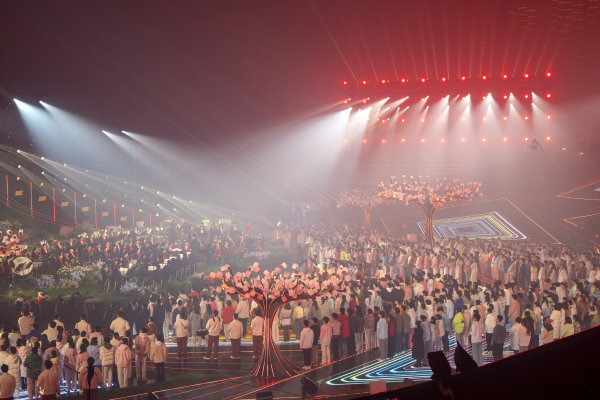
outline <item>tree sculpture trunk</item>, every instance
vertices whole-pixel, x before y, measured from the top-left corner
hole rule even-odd
[[[425,216],[424,231],[424,235],[422,243],[426,243],[433,247],[434,243],[434,229],[433,227],[435,210],[436,208],[431,204],[419,204],[423,210]]]
[[[257,377],[269,379],[286,378],[297,374],[299,368],[292,363],[283,355],[273,339],[272,328],[275,316],[278,310],[281,305],[277,306],[269,305],[264,311],[265,323],[263,339],[263,348],[256,366],[252,369],[252,374]]]
[[[365,217],[365,226],[369,227],[370,225],[371,208],[369,207],[364,207],[363,209]]]

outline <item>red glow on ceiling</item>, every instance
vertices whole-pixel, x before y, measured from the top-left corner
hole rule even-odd
[[[347,85],[349,83],[347,81],[343,81],[343,85]]]
[[[547,77],[551,77],[552,75],[552,74],[549,70],[546,74]]]
[[[551,93],[547,93],[546,96],[547,98],[551,98],[552,97]]]
[[[525,73],[524,76],[524,78],[528,79],[529,78],[529,74],[527,73]]]
[[[406,83],[407,81],[407,79],[405,78],[401,78],[401,83]]]
[[[466,80],[466,76],[461,76],[461,80],[464,81]]]
[[[366,85],[367,83],[366,79],[365,81],[364,79],[362,82],[363,85]]]
[[[487,78],[486,74],[485,76],[484,74],[481,78],[482,80],[486,80]]]
[[[442,77],[441,80],[442,82],[446,82],[447,80],[447,78],[446,77]]]
[[[426,82],[426,78],[421,78],[421,82],[424,83]]]

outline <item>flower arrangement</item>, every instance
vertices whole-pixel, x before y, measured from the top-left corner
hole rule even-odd
[[[123,294],[128,293],[132,291],[137,291],[139,288],[139,286],[137,282],[133,281],[128,281],[120,287],[120,292]]]
[[[255,250],[257,251],[252,251],[245,254],[244,257],[256,259],[261,260],[265,260],[272,255],[272,253],[268,251],[261,251]]]
[[[51,287],[53,285],[54,281],[54,277],[49,275],[45,275],[37,279],[35,277],[34,282],[39,290],[47,289]]]

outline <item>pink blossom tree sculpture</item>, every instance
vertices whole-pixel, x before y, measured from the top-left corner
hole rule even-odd
[[[219,273],[211,273],[211,277],[221,280],[225,291],[230,294],[236,294],[242,299],[252,299],[260,308],[265,319],[263,348],[256,366],[251,373],[255,376],[270,379],[293,376],[298,372],[298,367],[286,359],[274,342],[272,332],[273,321],[279,308],[285,304],[294,301],[318,298],[324,296],[329,297],[346,291],[347,283],[352,279],[346,267],[328,268],[322,268],[313,274],[303,273],[295,263],[290,269],[285,263],[271,271],[262,271],[258,263],[254,263],[246,272],[233,273],[229,265],[222,266]]]
[[[447,203],[455,202],[463,200],[472,200],[476,195],[480,195],[479,190],[481,183],[469,181],[465,183],[457,179],[450,180],[446,178],[435,178],[435,184],[431,183],[428,176],[424,178],[402,175],[402,180],[399,182],[396,176],[391,176],[390,185],[386,187],[382,181],[378,187],[379,197],[389,200],[404,202],[407,204],[413,203],[419,205],[425,214],[425,231],[423,242],[432,245],[434,241],[433,224],[435,211]]]

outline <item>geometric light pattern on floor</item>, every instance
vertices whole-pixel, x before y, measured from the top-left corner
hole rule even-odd
[[[416,381],[429,381],[433,373],[429,366],[415,367],[416,360],[412,358],[412,350],[406,350],[391,358],[375,361],[334,376],[325,382],[330,385],[345,385],[368,384],[373,381],[381,381],[402,383],[406,378]],[[455,368],[454,361],[454,351],[456,347],[456,340],[453,334],[449,338],[451,350],[445,354],[452,368]],[[504,346],[504,358],[514,354],[510,349],[510,340],[507,335]],[[493,362],[492,352],[483,350],[483,364]],[[465,349],[470,355],[471,346],[466,346]],[[482,346],[485,350],[485,339]]]
[[[442,219],[436,219],[433,225],[435,239],[475,238],[488,239],[519,240],[528,238],[496,211],[495,211],[488,213],[461,217]],[[418,225],[422,232],[425,233],[424,221],[419,221]]]

